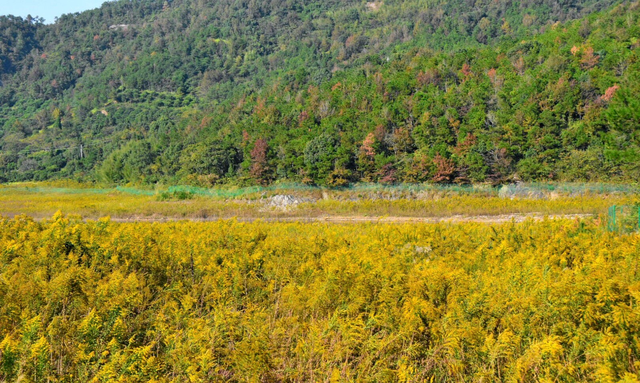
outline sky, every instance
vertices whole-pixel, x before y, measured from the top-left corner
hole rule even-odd
[[[0,0],[0,15],[11,15],[25,17],[29,14],[34,17],[39,16],[44,18],[47,24],[55,22],[55,18],[67,13],[72,13],[100,7],[106,0]]]

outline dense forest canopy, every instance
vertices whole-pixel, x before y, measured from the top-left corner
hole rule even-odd
[[[48,26],[41,19],[0,16],[0,181],[71,178],[122,183],[186,183],[209,186],[221,183],[251,184],[287,180],[338,187],[353,182],[505,182],[511,180],[634,180],[640,175],[640,102],[638,49],[640,8],[637,2],[576,0],[496,1],[276,1],[139,0],[107,2],[99,9],[63,16]]]

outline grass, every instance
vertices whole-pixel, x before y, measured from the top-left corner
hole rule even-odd
[[[585,186],[580,193],[562,191],[560,187],[553,188],[541,198],[503,198],[492,188],[460,189],[433,188],[405,194],[393,189],[364,187],[340,191],[327,191],[319,189],[290,190],[284,189],[248,193],[236,198],[225,198],[201,195],[183,191],[174,192],[147,190],[143,193],[105,188],[93,188],[80,184],[16,184],[0,187],[0,214],[7,216],[24,214],[37,218],[49,217],[58,211],[93,219],[104,216],[123,219],[151,218],[194,219],[209,219],[237,217],[243,219],[266,218],[313,218],[330,216],[349,217],[404,217],[437,218],[456,216],[487,216],[517,214],[561,215],[576,214],[604,214],[611,205],[633,205],[637,200],[638,194],[630,192],[619,192],[608,189],[598,192],[592,187]],[[286,209],[268,207],[269,196],[276,194],[290,194],[309,200]],[[181,198],[186,192],[189,198]]]

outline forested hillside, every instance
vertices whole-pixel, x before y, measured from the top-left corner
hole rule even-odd
[[[208,186],[220,183],[253,184],[285,179],[337,187],[352,182],[503,182],[514,179],[533,180],[632,180],[640,176],[640,138],[636,129],[640,121],[638,46],[640,10],[637,2],[593,1],[429,1],[417,0],[374,2],[338,1],[273,1],[142,0],[106,2],[100,9],[62,17],[49,26],[37,18],[0,17],[0,181],[60,178],[141,183],[186,183]]]

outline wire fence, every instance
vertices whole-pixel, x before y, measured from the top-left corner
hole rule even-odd
[[[553,193],[561,195],[578,196],[592,194],[640,194],[640,185],[592,184],[565,184],[523,183],[498,186],[484,185],[457,185],[421,184],[410,184],[388,185],[368,183],[362,183],[340,188],[329,188],[292,183],[281,183],[265,187],[257,186],[238,188],[203,188],[183,185],[169,187],[166,191],[170,193],[177,192],[187,192],[195,195],[225,198],[235,198],[258,193],[283,192],[295,193],[330,191],[357,193],[414,194],[424,192],[432,192],[462,194],[475,194],[492,195],[504,197],[518,197],[543,198]],[[119,188],[119,190],[131,193],[138,192],[129,188]],[[140,193],[148,193],[148,191],[141,191]]]
[[[627,205],[613,205],[608,209],[607,229],[611,232],[622,234],[626,234],[638,232],[640,229],[640,207]]]

